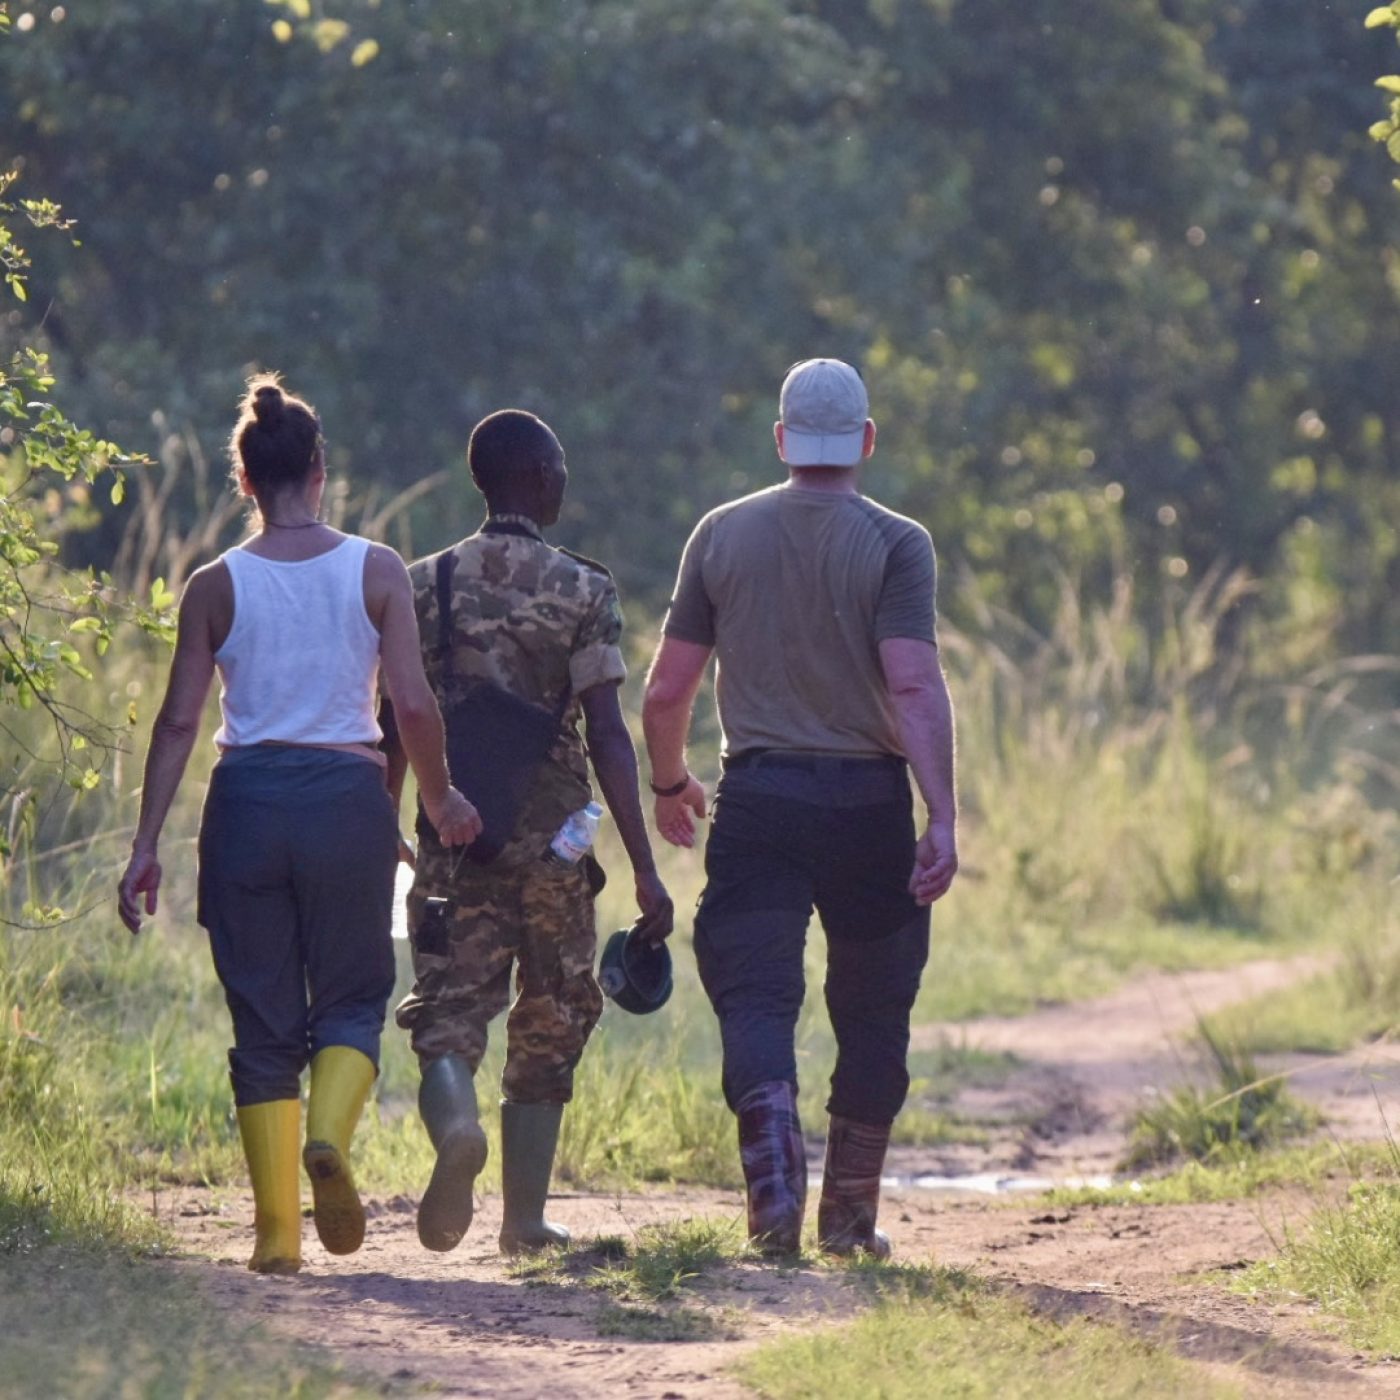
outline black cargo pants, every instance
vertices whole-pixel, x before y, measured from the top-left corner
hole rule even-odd
[[[720,782],[706,854],[707,884],[697,913],[694,942],[701,980],[719,1019],[723,1046],[723,1088],[731,1108],[759,1083],[780,1080],[796,1083],[795,1031],[805,992],[803,960],[806,931],[814,906],[826,931],[828,952],[825,997],[838,1048],[828,1111],[880,1127],[891,1123],[907,1096],[909,1019],[928,954],[930,917],[908,894],[916,840],[907,767],[900,758],[841,758],[764,749],[730,759]]]

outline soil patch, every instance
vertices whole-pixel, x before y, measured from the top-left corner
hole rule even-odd
[[[1048,1006],[1025,1016],[915,1027],[912,1048],[927,1050],[944,1043],[1015,1056],[1019,1064],[998,1083],[961,1089],[942,1105],[960,1120],[983,1128],[984,1140],[891,1154],[891,1172],[910,1180],[919,1172],[952,1177],[975,1174],[1046,1177],[1062,1182],[1111,1174],[1122,1156],[1127,1123],[1138,1104],[1183,1082],[1211,1077],[1192,1038],[1199,1017],[1315,975],[1326,968],[1326,959],[1310,956],[1259,961],[1226,969],[1145,975],[1104,997],[1085,1002]],[[1400,1045],[1377,1042],[1342,1056],[1276,1055],[1257,1057],[1261,1072],[1287,1074],[1293,1090],[1321,1109],[1330,1135],[1346,1140],[1381,1140],[1400,1107]]]

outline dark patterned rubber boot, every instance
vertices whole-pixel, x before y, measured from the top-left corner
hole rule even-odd
[[[830,1120],[822,1187],[818,1213],[818,1246],[828,1254],[847,1255],[863,1249],[878,1259],[888,1259],[892,1248],[888,1237],[875,1227],[884,1162],[890,1138],[890,1127],[868,1125],[832,1115]]]
[[[740,1101],[737,1110],[740,1157],[747,1190],[747,1220],[750,1240],[767,1256],[799,1253],[806,1198],[807,1173],[804,1144],[798,1113],[795,1087],[787,1081],[771,1081],[759,1085]]]

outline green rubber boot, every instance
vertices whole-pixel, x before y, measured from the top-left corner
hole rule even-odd
[[[503,1221],[499,1240],[501,1252],[511,1255],[568,1245],[570,1234],[564,1227],[546,1221],[543,1215],[564,1106],[557,1104],[520,1104],[504,1101],[501,1106]]]
[[[423,1066],[418,1099],[420,1114],[438,1155],[418,1211],[417,1226],[420,1243],[427,1249],[441,1253],[453,1249],[468,1231],[473,1215],[474,1183],[487,1158],[487,1141],[480,1124],[472,1071],[466,1058],[448,1054]]]

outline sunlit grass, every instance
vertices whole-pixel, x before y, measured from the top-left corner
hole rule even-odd
[[[1260,1295],[1308,1299],[1333,1317],[1351,1345],[1387,1356],[1400,1354],[1400,1232],[1400,1157],[1393,1143],[1388,1145],[1390,1163],[1379,1179],[1353,1183],[1343,1204],[1324,1203],[1299,1231],[1283,1230],[1278,1257],[1257,1263],[1233,1282],[1237,1290]]]
[[[1249,1057],[1214,1037],[1202,1026],[1198,1035],[1214,1073],[1214,1081],[1205,1087],[1185,1084],[1136,1110],[1124,1165],[1129,1168],[1158,1165],[1186,1158],[1206,1163],[1221,1158],[1228,1160],[1300,1136],[1318,1124],[1318,1114],[1291,1094],[1281,1077],[1264,1075]]]
[[[580,1287],[604,1293],[609,1299],[594,1318],[599,1334],[648,1341],[700,1340],[739,1335],[728,1307],[696,1306],[697,1296],[723,1269],[756,1260],[737,1220],[693,1219],[644,1226],[629,1237],[607,1236],[515,1261],[510,1272],[528,1286]]]
[[[1397,925],[1376,921],[1386,932],[1375,940],[1351,939],[1342,944],[1335,968],[1295,985],[1228,1008],[1206,1019],[1213,1032],[1254,1053],[1287,1052],[1340,1053],[1368,1040],[1392,1033],[1400,1026],[1400,942],[1396,941]]]
[[[1017,921],[989,928],[998,900],[991,911],[978,909],[979,885],[969,880],[935,909],[933,950],[915,1010],[915,1020],[957,1021],[984,1015],[1017,1015],[1047,1003],[1081,1000],[1107,994],[1136,972],[1228,967],[1263,957],[1277,956],[1304,946],[1298,937],[1263,939],[1254,931],[1203,924],[1161,924],[1143,916],[1051,922],[1030,911]]]
[[[1340,1144],[1329,1141],[1263,1151],[1245,1149],[1217,1156],[1209,1162],[1188,1161],[1163,1174],[1134,1176],[1105,1187],[1057,1187],[1042,1198],[1054,1206],[1168,1206],[1245,1199],[1279,1188],[1322,1190],[1390,1169],[1390,1150],[1381,1144]]]
[[[928,1269],[885,1277],[877,1269],[869,1270],[879,1302],[850,1323],[767,1344],[738,1363],[735,1374],[768,1400],[836,1400],[859,1395],[888,1400],[932,1400],[942,1396],[965,1400],[1038,1400],[1046,1395],[1112,1400],[1116,1397],[1222,1397],[1237,1394],[1164,1348],[1097,1321],[1075,1321],[1064,1324],[1036,1317],[1019,1304],[957,1272]]]

